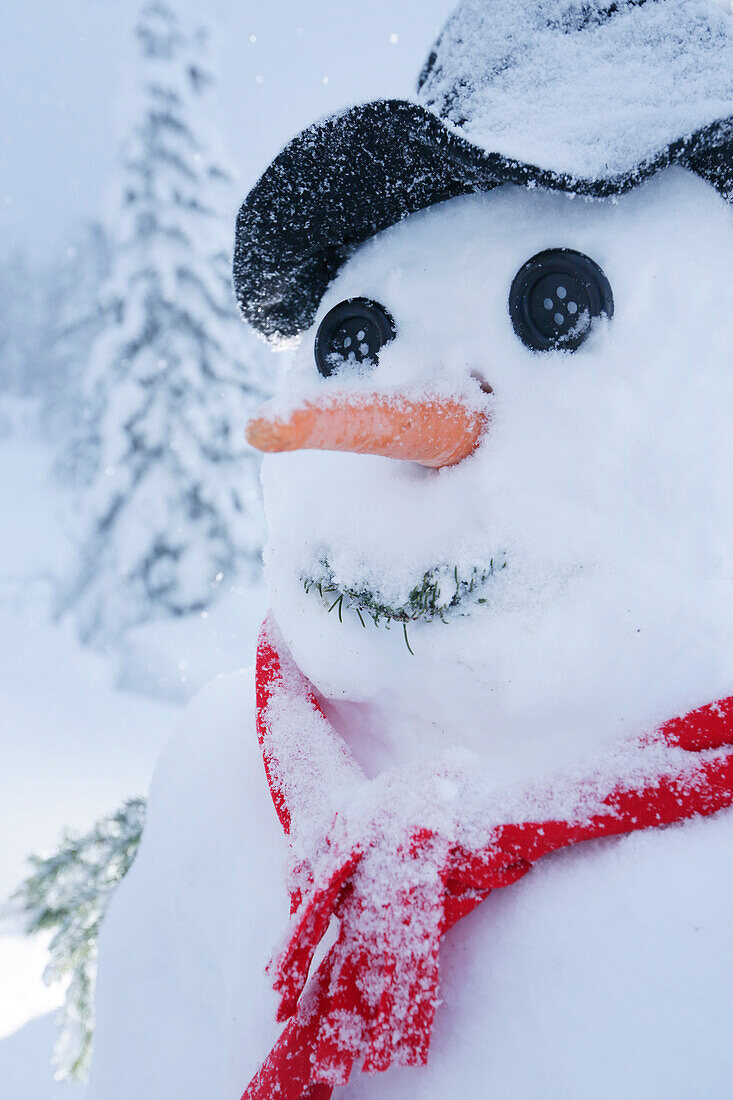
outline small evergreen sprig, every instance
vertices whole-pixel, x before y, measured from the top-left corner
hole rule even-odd
[[[506,568],[506,560],[495,561],[492,557],[487,568],[474,568],[465,576],[461,576],[457,567],[440,566],[427,571],[401,604],[389,604],[371,585],[347,586],[337,584],[331,566],[324,559],[317,577],[302,578],[306,594],[316,592],[330,613],[337,611],[339,621],[343,622],[344,612],[353,611],[366,629],[365,614],[377,626],[384,622],[387,628],[394,622],[402,624],[407,648],[412,652],[407,633],[408,624],[419,621],[430,622],[438,619],[447,624],[449,615],[471,603],[486,604],[488,599],[483,593],[487,584],[497,572]]]
[[[98,935],[112,893],[130,869],[138,850],[145,818],[145,800],[137,798],[128,801],[113,814],[98,821],[88,833],[81,836],[65,835],[57,851],[49,857],[30,856],[32,872],[11,898],[6,915],[21,921],[27,935],[48,931],[54,933],[49,948],[51,958],[43,976],[48,985],[69,979],[64,1003],[58,1021],[60,1032],[54,1053],[57,1079],[85,1080],[90,1068],[95,1017],[94,1002],[97,972]]]

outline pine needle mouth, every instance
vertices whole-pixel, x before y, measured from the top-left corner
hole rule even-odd
[[[490,559],[488,565],[463,571],[456,566],[441,565],[426,571],[404,598],[391,600],[371,584],[346,584],[339,580],[327,560],[323,559],[313,575],[301,578],[306,595],[319,600],[325,611],[336,616],[341,623],[349,615],[354,615],[365,629],[369,620],[376,626],[383,626],[388,630],[393,623],[402,624],[408,649],[407,627],[411,623],[440,621],[447,624],[452,617],[466,615],[490,602],[490,583],[508,566],[504,556]]]

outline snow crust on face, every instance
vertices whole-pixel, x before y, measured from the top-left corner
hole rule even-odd
[[[482,147],[545,168],[593,179],[628,172],[675,140],[710,122],[733,115],[733,12],[714,0],[590,0],[527,0],[465,0],[451,18],[436,48],[436,60],[420,91],[421,102],[447,118],[466,138]]]
[[[452,201],[404,221],[359,251],[327,293],[316,323],[338,302],[358,294],[380,301],[399,327],[372,374],[348,384],[374,390],[424,388],[476,393],[475,373],[492,385],[490,429],[476,454],[455,468],[436,471],[375,457],[312,452],[270,456],[263,469],[270,536],[265,563],[275,615],[298,664],[327,699],[328,712],[368,772],[454,744],[490,760],[498,782],[542,779],[608,743],[729,693],[733,684],[733,597],[729,562],[733,545],[733,505],[727,479],[733,464],[733,371],[733,315],[720,307],[719,288],[732,285],[733,223],[730,209],[712,189],[681,169],[673,169],[615,203],[594,203],[512,188]],[[514,274],[531,255],[550,247],[575,247],[601,264],[613,287],[617,311],[576,354],[532,355],[516,337],[508,315],[507,297]],[[466,571],[501,555],[508,562],[485,590],[488,601],[448,620],[409,625],[410,654],[400,624],[363,627],[355,613],[331,612],[302,583],[327,561],[337,585],[374,587],[387,601],[398,601],[436,564]],[[313,360],[313,328],[298,351],[283,390],[289,399],[334,393],[345,380],[319,378]]]

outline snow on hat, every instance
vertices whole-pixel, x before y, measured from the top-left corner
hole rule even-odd
[[[623,193],[674,162],[698,172],[733,203],[733,13],[717,0],[464,0],[448,21],[419,79],[417,102],[384,100],[355,107],[308,128],[284,149],[250,192],[238,215],[233,280],[245,318],[266,337],[279,340],[297,335],[312,323],[322,296],[344,262],[362,242],[410,214],[446,199],[510,182],[572,192],[600,198]]]
[[[448,22],[419,80],[419,100],[465,138],[482,149],[578,177],[605,178],[626,173],[677,139],[733,113],[733,19],[713,0],[540,0],[531,4],[516,0],[465,0]]]

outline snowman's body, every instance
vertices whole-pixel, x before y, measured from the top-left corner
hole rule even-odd
[[[615,203],[591,203],[511,188],[452,202],[416,216],[362,248],[331,288],[318,314],[351,295],[377,299],[395,316],[400,330],[373,373],[319,380],[306,339],[291,371],[289,402],[340,386],[442,389],[476,399],[475,373],[491,386],[491,425],[475,456],[439,473],[385,458],[308,452],[268,459],[265,480],[271,539],[266,562],[275,616],[298,664],[322,694],[326,712],[369,777],[459,749],[467,753],[497,799],[517,806],[526,787],[589,767],[622,740],[733,691],[733,500],[726,473],[733,468],[733,313],[712,290],[733,285],[733,219],[730,208],[708,185],[674,168]],[[663,1100],[733,1096],[733,861],[733,811],[586,845],[543,859],[523,881],[498,892],[447,934],[441,950],[441,996],[428,1068],[353,1075],[344,1097],[443,1100],[447,1096],[580,1100],[620,1096]],[[254,730],[251,672],[211,685],[193,705],[152,789],[148,830],[138,862],[110,914],[102,945],[97,1057],[91,1091],[92,1100],[236,1098],[276,1039],[275,1000],[263,969],[286,923],[287,842],[275,815]],[[506,314],[506,287],[524,260],[548,246],[578,249],[601,264],[613,287],[616,311],[577,353],[538,357],[520,346]],[[400,624],[363,626],[353,609],[331,610],[310,584],[325,566],[336,589],[378,592],[382,603],[397,605],[425,572],[447,563],[461,576],[492,559],[501,565],[481,587],[483,604],[467,599],[441,620],[411,625],[408,650]]]

